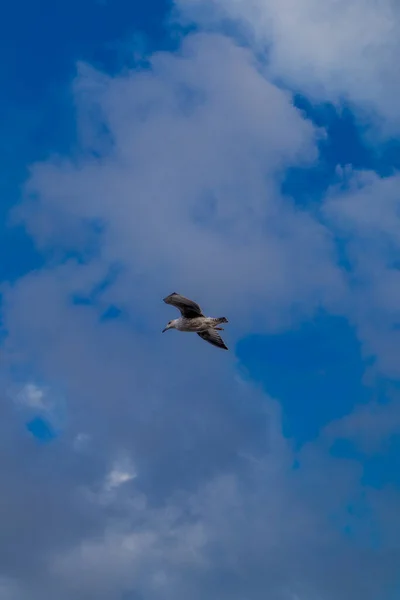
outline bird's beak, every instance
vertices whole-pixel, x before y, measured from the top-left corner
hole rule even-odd
[[[167,327],[163,329],[162,332],[163,333],[168,330],[168,327]]]

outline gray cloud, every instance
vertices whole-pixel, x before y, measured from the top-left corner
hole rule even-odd
[[[380,600],[395,578],[399,558],[395,543],[378,550],[369,540],[371,523],[367,520],[346,539],[347,503],[372,506],[378,519],[389,510],[396,519],[392,494],[387,504],[360,484],[360,465],[328,456],[318,440],[296,454],[282,434],[279,405],[241,376],[234,352],[235,341],[246,331],[270,332],[304,318],[320,306],[347,307],[349,289],[336,263],[332,232],[306,211],[301,211],[279,194],[282,173],[289,165],[312,164],[316,159],[317,130],[293,107],[290,97],[266,79],[249,53],[220,36],[191,35],[180,54],[155,54],[151,72],[131,72],[112,79],[82,65],[75,85],[82,137],[79,155],[71,159],[57,158],[33,167],[20,214],[40,248],[54,251],[53,263],[3,289],[3,318],[8,335],[3,349],[13,368],[4,377],[0,445],[4,476],[0,513],[4,528],[0,551],[0,565],[4,583],[17,600],[147,599],[229,599],[314,600]],[[28,373],[27,381],[45,382],[56,403],[62,389],[67,405],[62,435],[49,446],[37,445],[22,433],[23,414],[9,397],[16,373]],[[227,315],[231,322],[226,336],[234,351],[222,354],[190,336],[159,333],[172,312],[160,299],[174,289],[193,296],[210,311]],[[112,304],[124,309],[124,320],[100,320],[105,309]],[[121,267],[109,285],[100,286],[115,263]],[[80,259],[59,260],[70,252],[83,253]],[[76,297],[94,297],[93,303],[76,302]],[[384,534],[394,525],[381,519]]]

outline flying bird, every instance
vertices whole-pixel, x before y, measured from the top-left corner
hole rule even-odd
[[[175,292],[162,300],[166,303],[176,307],[181,313],[181,317],[173,320],[169,321],[162,333],[170,329],[176,329],[180,331],[197,333],[202,339],[219,348],[228,349],[221,337],[217,332],[224,329],[217,326],[228,321],[225,317],[216,318],[212,317],[206,317],[197,303]]]

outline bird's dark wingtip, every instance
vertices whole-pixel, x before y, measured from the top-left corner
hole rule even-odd
[[[177,292],[173,292],[164,298],[163,299],[164,302],[166,302],[173,296],[178,295]]]

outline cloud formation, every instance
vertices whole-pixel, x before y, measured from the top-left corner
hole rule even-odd
[[[259,49],[267,49],[269,73],[294,89],[317,101],[327,101],[337,103],[348,101],[355,108],[375,117],[388,134],[399,133],[400,117],[396,99],[399,95],[400,77],[397,66],[397,58],[400,48],[400,12],[398,3],[392,0],[326,0],[322,2],[315,0],[220,0],[216,2],[200,0],[176,0],[176,4],[182,11],[185,19],[197,19],[209,25],[228,17],[239,23],[247,36]]]
[[[77,99],[81,114],[101,115],[101,119],[85,127],[86,157],[78,159],[78,165],[67,162],[36,165],[28,188],[34,199],[28,223],[30,230],[43,244],[72,243],[87,239],[82,220],[104,227],[102,253],[109,262],[122,260],[125,266],[140,278],[140,292],[145,295],[148,282],[161,295],[167,284],[175,289],[184,287],[189,295],[211,294],[216,311],[222,310],[231,294],[235,295],[234,313],[246,319],[243,324],[247,329],[250,304],[254,318],[265,320],[270,327],[286,317],[287,299],[296,295],[298,305],[307,310],[328,293],[335,294],[340,282],[331,258],[333,249],[326,231],[306,213],[283,201],[279,190],[284,171],[290,165],[309,164],[317,158],[317,131],[292,105],[290,97],[272,84],[258,71],[251,54],[222,36],[198,34],[185,39],[180,54],[159,53],[152,57],[152,70],[112,79],[82,65],[76,85]],[[102,152],[108,141],[111,147],[101,159],[87,158],[91,151]],[[257,307],[265,304],[270,308],[257,315]],[[147,270],[151,266],[151,278]]]
[[[338,264],[335,236],[349,225],[357,234],[351,238],[353,276],[358,279],[367,267],[368,281],[367,307],[373,312],[372,269],[362,244],[366,236],[391,235],[391,206],[377,219],[368,197],[383,185],[391,198],[392,183],[362,174],[353,176],[361,185],[331,192],[318,215],[281,194],[281,185],[287,168],[316,164],[321,132],[294,107],[290,93],[278,89],[251,53],[220,34],[189,34],[178,52],[153,54],[150,67],[110,77],[82,64],[74,85],[81,145],[73,157],[54,157],[33,167],[18,214],[48,261],[43,268],[4,288],[3,318],[8,334],[3,351],[18,354],[4,380],[4,398],[16,375],[47,382],[48,397],[68,397],[63,433],[45,450],[18,428],[14,404],[9,399],[2,404],[0,447],[4,478],[0,509],[5,526],[0,552],[5,591],[14,600],[70,600],[235,599],[308,600],[378,600],[389,594],[398,573],[399,551],[390,533],[399,526],[393,493],[387,501],[361,482],[361,464],[331,456],[329,430],[297,453],[283,436],[279,404],[244,377],[233,353],[220,353],[190,336],[159,333],[171,314],[160,299],[175,289],[198,300],[205,309],[229,316],[232,343],[249,332],[268,333],[296,324],[322,307],[350,316],[365,330],[369,317],[359,314],[361,293]],[[383,294],[379,295],[379,312],[392,324],[394,307],[385,306]],[[374,333],[371,349],[385,360]],[[372,516],[362,521],[357,517],[363,510]]]
[[[398,174],[383,179],[373,172],[344,173],[339,185],[328,194],[323,210],[331,227],[344,242],[350,267],[348,298],[348,315],[358,325],[360,338],[365,342],[366,352],[376,357],[379,370],[389,376],[397,378],[399,374],[399,366],[396,357],[399,340],[398,323],[399,325],[400,276],[398,260],[399,244],[398,227],[400,225],[399,214]]]

